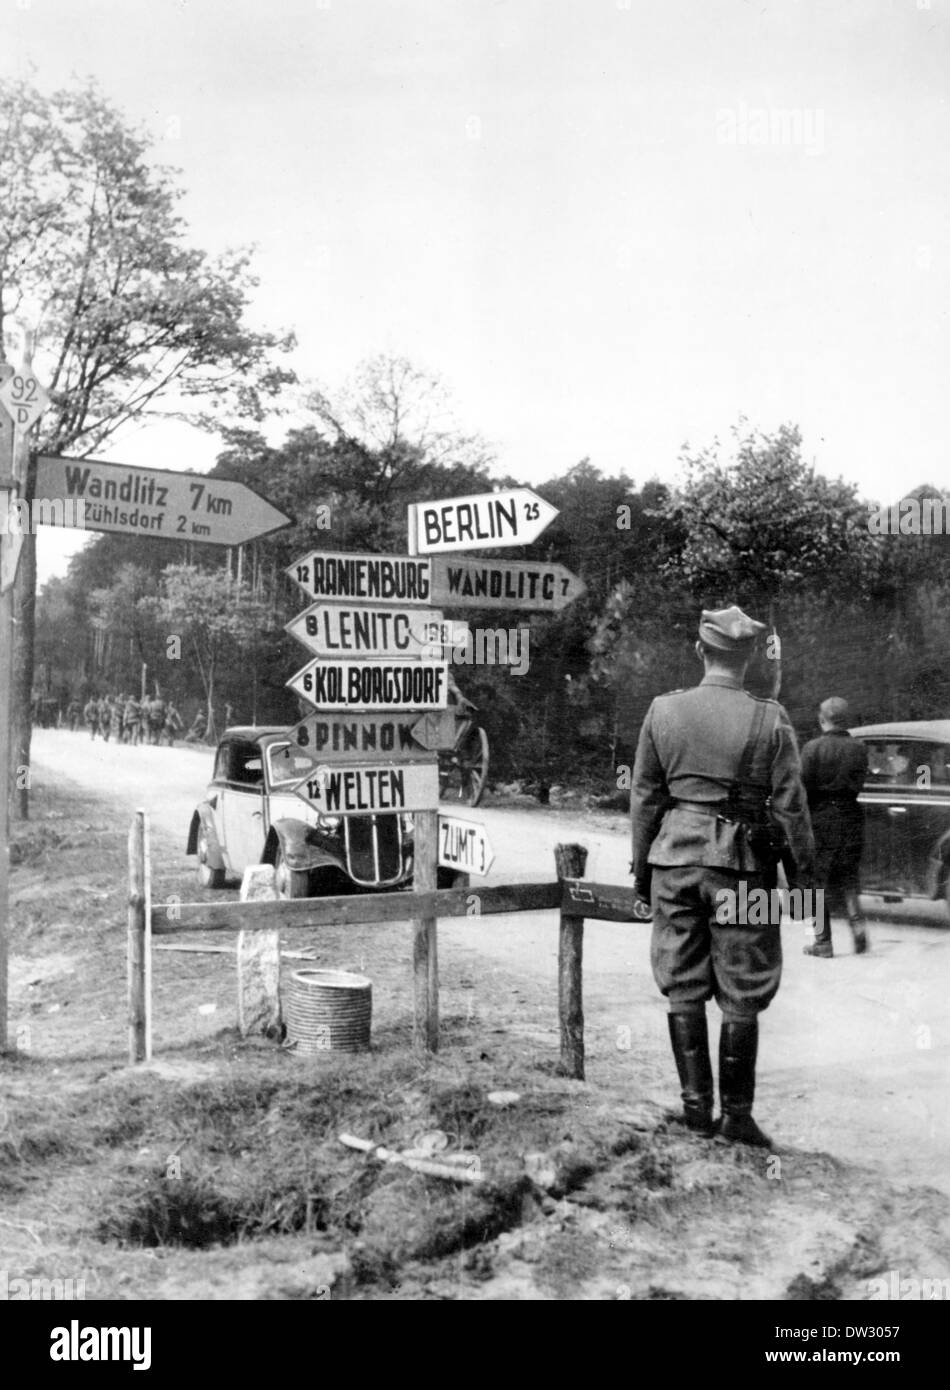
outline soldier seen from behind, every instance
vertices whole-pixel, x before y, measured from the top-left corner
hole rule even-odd
[[[783,860],[790,887],[806,886],[811,876],[814,845],[794,732],[784,708],[775,701],[755,698],[743,686],[757,636],[766,628],[734,606],[720,611],[703,611],[695,650],[706,671],[699,686],[661,696],[653,700],[640,731],[631,796],[633,870],[638,893],[651,900],[653,915],[651,958],[655,979],[669,1006],[669,1035],[681,1085],[686,1125],[701,1134],[768,1148],[772,1143],[752,1118],[758,1042],[758,1017],[779,990],[782,962],[780,924],[769,911],[764,925],[752,925],[739,905],[756,889],[773,890],[779,851],[776,832],[784,838]],[[722,1012],[719,1052],[720,1122],[713,1124],[713,1083],[705,1003],[714,997]]]
[[[816,846],[815,885],[824,890],[813,943],[804,948],[807,955],[829,958],[834,955],[829,912],[834,909],[846,915],[852,933],[855,955],[868,950],[866,922],[859,905],[859,869],[863,846],[863,813],[856,800],[867,777],[868,763],[865,746],[848,733],[848,703],[840,697],[830,697],[820,705],[818,713],[821,735],[807,742],[802,749],[802,775],[808,798]]]

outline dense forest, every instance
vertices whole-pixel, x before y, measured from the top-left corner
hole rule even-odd
[[[580,782],[607,790],[632,756],[640,720],[653,695],[698,679],[693,643],[699,609],[737,602],[777,633],[751,674],[752,688],[780,695],[802,737],[811,734],[816,703],[832,692],[850,700],[855,721],[942,716],[950,709],[950,570],[946,536],[873,534],[867,519],[875,506],[848,484],[819,475],[802,460],[798,430],[789,425],[768,436],[740,420],[727,443],[683,453],[678,485],[603,476],[587,459],[535,488],[560,514],[531,548],[480,553],[560,562],[586,582],[585,596],[554,617],[466,609],[455,614],[474,627],[528,627],[530,665],[521,676],[500,665],[456,666],[458,685],[478,705],[492,741],[493,778]],[[308,656],[282,628],[307,602],[284,570],[309,549],[406,553],[406,504],[515,485],[523,480],[499,475],[483,442],[434,425],[444,402],[437,384],[402,360],[378,358],[364,364],[344,402],[311,397],[312,419],[272,447],[256,429],[229,430],[211,476],[243,481],[294,518],[294,526],[234,551],[205,545],[101,535],[72,560],[67,577],[48,582],[38,600],[35,691],[60,702],[106,692],[157,691],[176,702],[187,723],[201,706],[212,716],[209,739],[225,722],[291,723],[301,711],[285,683]],[[924,483],[907,496],[937,495]]]

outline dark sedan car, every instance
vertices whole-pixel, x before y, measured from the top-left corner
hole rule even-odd
[[[861,871],[861,891],[896,902],[905,898],[945,899],[950,907],[950,720],[884,723],[854,728],[849,732],[867,748],[869,771],[858,803],[864,807],[865,839]]]
[[[273,863],[279,894],[292,898],[411,886],[413,864],[412,815],[396,813],[338,817],[319,814],[293,793],[293,788],[312,768],[312,760],[293,746],[285,729],[240,727],[227,729],[217,749],[211,783],[192,817],[186,853],[197,855],[199,880],[204,887],[223,887],[228,879],[240,880],[247,865]]]

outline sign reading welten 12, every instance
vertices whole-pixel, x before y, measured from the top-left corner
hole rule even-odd
[[[423,755],[429,761],[398,766],[363,764],[351,767],[321,765],[315,768],[313,773],[294,787],[294,792],[312,808],[324,815],[346,815],[431,810],[437,805],[439,794],[438,762],[430,755]]]
[[[540,612],[559,612],[587,590],[582,580],[561,565],[526,561],[504,561],[466,556],[452,559],[438,555],[431,558],[314,551],[289,567],[286,572],[312,599],[392,604],[434,604],[440,607],[501,608]]]

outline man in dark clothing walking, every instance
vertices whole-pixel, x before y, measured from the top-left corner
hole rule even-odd
[[[781,975],[780,913],[767,912],[765,921],[742,906],[759,894],[774,902],[776,855],[769,841],[769,815],[784,837],[786,870],[791,887],[808,883],[814,849],[795,736],[784,708],[775,701],[756,699],[742,687],[757,636],[766,629],[734,606],[718,612],[703,611],[696,651],[706,670],[700,686],[657,697],[650,706],[641,730],[631,792],[633,871],[640,896],[652,896],[653,922],[651,957],[655,980],[669,1004],[670,1038],[681,1085],[686,1125],[704,1135],[714,1134],[712,1076],[705,1005],[714,996],[723,1013],[719,1055],[721,1137],[769,1148],[772,1143],[752,1119],[758,1039],[758,1015],[776,995]]]
[[[823,890],[814,943],[805,946],[806,955],[829,958],[833,956],[829,909],[842,910],[847,917],[853,938],[856,955],[868,950],[866,923],[859,906],[859,868],[863,846],[863,813],[856,800],[867,777],[867,755],[864,745],[848,734],[848,704],[840,697],[829,697],[819,707],[820,736],[809,741],[802,749],[802,777],[807,792],[816,845],[815,885]]]

